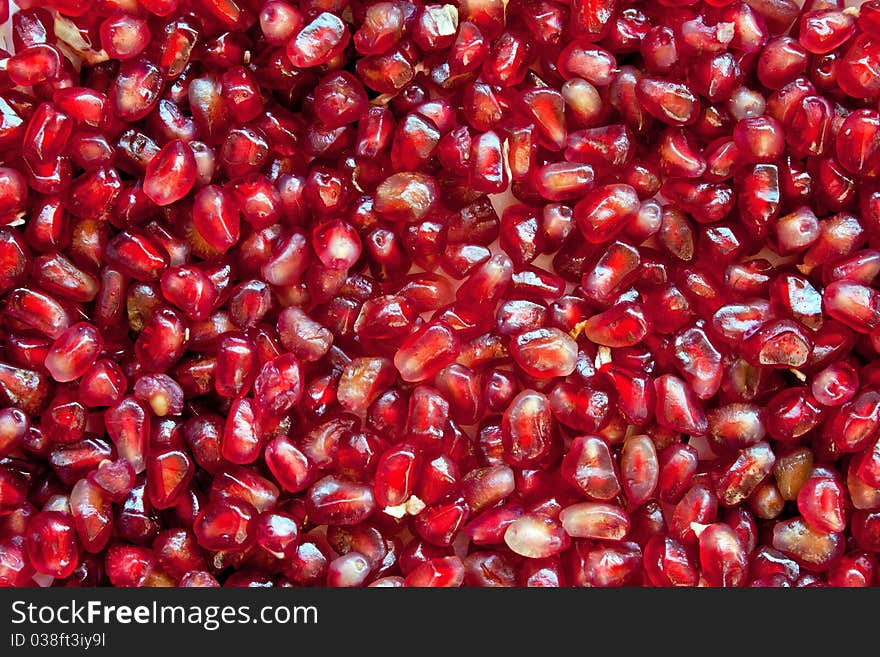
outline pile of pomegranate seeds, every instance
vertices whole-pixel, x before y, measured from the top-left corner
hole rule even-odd
[[[834,0],[706,0],[457,0],[457,5],[399,0],[22,0],[11,18],[13,54],[0,53],[0,585],[231,586],[791,586],[876,584],[880,543],[880,0],[848,8]]]

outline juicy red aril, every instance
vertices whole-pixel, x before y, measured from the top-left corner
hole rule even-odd
[[[229,193],[215,185],[208,185],[200,190],[195,196],[192,211],[192,219],[194,228],[209,247],[223,252],[239,240],[240,233],[240,218],[238,209],[234,206],[233,201]]]
[[[400,373],[401,377],[406,381],[419,381],[430,377],[454,360],[460,352],[460,339],[445,323],[437,322],[425,326],[409,335],[401,344],[394,357],[394,363]]]
[[[601,500],[611,500],[620,492],[620,485],[608,444],[601,438],[597,436],[581,436],[574,440],[561,465],[561,474],[569,482],[580,489],[591,498]]]
[[[710,586],[734,587],[744,585],[748,563],[747,551],[733,529],[729,525],[722,523],[714,523],[705,528],[699,535],[700,559],[703,570],[703,577]]]
[[[16,84],[24,86],[30,86],[55,79],[61,72],[63,57],[59,50],[53,45],[46,43],[39,43],[22,49],[9,59],[7,70],[10,80]]]
[[[374,489],[377,504],[382,508],[387,507],[399,506],[408,500],[415,486],[421,458],[418,448],[403,444],[385,452],[380,458],[377,467]]]
[[[82,322],[74,325],[61,334],[53,344],[45,359],[45,366],[55,380],[61,382],[67,382],[75,380],[84,375],[93,364],[103,348],[103,341],[97,328],[89,324]]]
[[[577,353],[576,343],[568,336],[558,329],[550,328],[524,332],[512,339],[511,350],[511,355],[520,367],[530,375],[539,378],[549,378],[568,375],[574,370]]]
[[[504,541],[511,551],[519,555],[533,559],[545,558],[559,553],[567,548],[570,543],[569,535],[561,526],[548,517],[537,514],[526,514],[515,520],[509,525],[504,535]]]
[[[147,23],[144,19],[126,14],[122,14],[107,19],[102,22],[100,28],[100,37],[103,48],[115,59],[129,59],[138,55],[147,45],[151,37]]]
[[[257,513],[252,505],[242,500],[229,499],[209,502],[199,513],[194,522],[193,529],[200,546],[208,550],[215,550],[240,549],[255,543],[257,536]]]
[[[322,12],[309,22],[304,25],[300,30],[287,44],[286,53],[291,63],[295,66],[303,68],[317,66],[328,61],[341,52],[348,43],[350,36],[348,29],[339,17],[328,12]]]
[[[361,522],[371,515],[376,508],[376,502],[371,489],[365,485],[343,480],[331,475],[320,480],[311,486],[306,495],[306,507],[312,519],[323,524],[334,525],[354,525]]]
[[[34,516],[29,523],[26,538],[27,553],[30,563],[38,573],[62,579],[71,575],[78,564],[79,558],[78,543],[73,518],[60,511],[42,511]]]

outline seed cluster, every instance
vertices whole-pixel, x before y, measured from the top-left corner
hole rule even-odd
[[[20,0],[13,16],[0,0],[0,19],[11,21],[11,52],[0,58],[0,585],[229,586],[863,586],[877,583],[880,514],[880,0],[849,8],[834,0],[467,0]]]

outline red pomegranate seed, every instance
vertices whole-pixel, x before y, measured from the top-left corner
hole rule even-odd
[[[210,502],[200,511],[193,525],[193,530],[200,546],[208,550],[244,549],[256,541],[258,519],[256,509],[246,501],[234,499],[226,499]]]
[[[134,57],[144,50],[151,38],[147,22],[143,19],[129,14],[120,14],[104,20],[100,26],[100,37],[102,46],[112,58],[122,60]]]
[[[614,184],[598,188],[590,192],[574,206],[574,217],[585,239],[592,243],[600,243],[615,235],[639,211],[639,200],[634,188],[624,184]]]
[[[70,327],[56,339],[46,357],[45,366],[55,380],[61,382],[69,382],[81,377],[93,364],[103,348],[103,341],[96,327],[85,322],[81,322]]]
[[[658,478],[658,492],[662,500],[671,504],[677,503],[689,488],[698,467],[698,453],[691,445],[677,443],[668,447],[661,453],[659,462],[660,468]]]
[[[606,442],[598,436],[580,436],[573,441],[571,446],[563,459],[561,467],[561,474],[569,482],[594,499],[605,500],[613,499],[621,489],[609,448]]]
[[[642,568],[642,557],[640,547],[635,542],[622,542],[605,545],[599,544],[592,545],[588,542],[576,542],[571,557],[571,568],[575,585],[582,586],[611,587],[625,586],[635,580]]]
[[[135,121],[143,118],[150,113],[158,101],[164,85],[161,73],[154,63],[142,58],[133,58],[123,62],[118,74],[108,92],[111,104],[119,118],[126,121]]]
[[[735,587],[744,585],[746,580],[748,565],[748,556],[744,547],[733,529],[723,523],[712,523],[699,534],[699,544],[700,560],[703,570],[703,576],[709,586]]]
[[[625,440],[621,451],[620,466],[622,489],[629,503],[634,506],[641,505],[652,497],[659,484],[659,463],[655,444],[648,435],[632,435]]]
[[[446,324],[438,322],[429,324],[409,335],[401,344],[394,357],[394,363],[404,380],[412,382],[420,381],[430,377],[456,358],[460,350],[460,342],[458,338]]]
[[[128,461],[137,474],[144,471],[144,458],[148,428],[146,412],[142,405],[132,397],[125,397],[117,404],[106,411],[104,418],[108,434],[115,444],[120,457]]]
[[[775,456],[767,442],[762,441],[740,450],[724,465],[720,465],[715,477],[716,491],[719,501],[726,506],[734,506],[752,494],[757,486],[773,469],[775,462]]]
[[[841,61],[837,82],[842,90],[849,95],[859,98],[868,98],[875,97],[880,89],[876,83],[874,76],[878,62],[877,43],[872,37],[866,34],[861,34],[852,40]]]
[[[822,413],[821,407],[808,391],[798,388],[791,388],[780,392],[768,401],[767,424],[767,430],[769,435],[777,440],[788,441],[798,438],[813,428],[819,423]]]
[[[811,528],[830,533],[843,531],[846,525],[844,495],[843,486],[830,477],[812,476],[800,488],[797,499],[798,509]]]
[[[372,514],[377,506],[370,487],[341,479],[335,477],[331,475],[319,480],[309,488],[306,497],[306,507],[313,521],[330,525],[357,525]]]
[[[560,521],[567,534],[574,538],[587,538],[603,540],[620,540],[628,533],[630,521],[626,513],[619,507],[609,504],[600,503],[582,502],[564,508],[560,514]]]
[[[258,423],[257,412],[253,400],[246,398],[238,398],[232,404],[223,434],[221,448],[223,457],[233,463],[244,464],[251,463],[257,459],[263,447]]]
[[[854,330],[863,333],[872,331],[880,322],[880,298],[872,288],[847,280],[831,282],[825,289],[823,295],[823,305],[830,316],[845,324]]]
[[[858,390],[858,374],[854,368],[847,363],[833,363],[815,375],[811,385],[811,391],[816,400],[826,406],[838,406],[847,402],[854,397]]]
[[[158,509],[168,508],[177,504],[190,482],[194,471],[194,465],[185,452],[175,449],[169,449],[161,452],[150,454],[147,460],[147,471],[148,493],[151,504]]]
[[[70,507],[78,537],[87,552],[96,553],[103,551],[112,535],[113,531],[113,519],[111,501],[109,497],[101,488],[87,479],[80,479],[73,487],[70,496]]]
[[[39,573],[62,579],[71,575],[78,564],[79,559],[77,535],[73,518],[69,515],[58,511],[41,511],[31,519],[27,529],[26,542],[28,559],[35,570]]]
[[[104,460],[89,475],[89,481],[102,490],[111,501],[118,502],[124,500],[135,486],[135,473],[131,465],[125,460],[118,460],[114,461]]]
[[[405,583],[407,587],[458,587],[463,584],[465,575],[465,567],[459,557],[439,557],[428,560],[416,567],[406,576]]]
[[[708,429],[708,424],[703,410],[698,403],[693,392],[686,386],[685,382],[673,375],[664,375],[655,380],[656,398],[656,416],[659,423],[671,429],[692,435],[704,435]]]
[[[567,548],[570,542],[569,536],[561,526],[546,516],[535,514],[526,514],[513,521],[507,528],[504,534],[505,544],[516,554],[532,559],[545,558],[559,553]]]
[[[15,84],[23,86],[31,86],[47,81],[56,79],[62,72],[62,54],[55,46],[47,43],[41,43],[32,45],[22,49],[10,58],[7,65],[7,73],[11,81]]]
[[[30,428],[30,422],[28,418],[21,410],[13,408],[0,409],[0,453],[4,458],[16,450],[23,442],[27,433]]]
[[[524,390],[512,400],[510,405],[504,413],[502,421],[502,432],[505,449],[505,458],[510,464],[520,466],[536,463],[549,453],[552,447],[554,425],[547,398],[541,393],[531,390]]]
[[[340,18],[329,12],[322,12],[303,26],[287,44],[286,53],[292,64],[297,67],[304,68],[321,65],[332,59],[342,51],[348,43],[350,36],[347,28]]]
[[[214,185],[208,185],[200,190],[195,196],[193,208],[193,223],[201,238],[211,247],[220,251],[224,251],[237,242],[240,235],[240,218],[239,213],[230,196],[226,191]]]
[[[870,176],[876,174],[880,165],[880,153],[876,144],[877,139],[880,128],[880,114],[872,110],[858,110],[851,113],[840,126],[835,144],[837,158],[843,168],[849,172],[859,176]]]
[[[762,324],[759,328],[751,332],[744,337],[742,345],[744,354],[747,360],[756,365],[787,368],[794,367],[800,367],[806,363],[812,350],[812,342],[804,330],[797,324],[789,320],[777,320]]]
[[[376,502],[381,508],[398,506],[405,503],[413,492],[419,470],[421,457],[418,448],[407,444],[401,444],[383,453],[378,462],[374,487],[374,491]]]
[[[656,535],[647,542],[644,549],[644,557],[645,571],[651,582],[656,586],[695,586],[698,578],[697,570],[684,547],[671,536]]]
[[[801,567],[811,571],[824,571],[841,556],[844,548],[840,534],[823,532],[812,529],[802,517],[796,517],[789,520],[778,522],[773,528],[772,545],[777,549],[796,560]]]

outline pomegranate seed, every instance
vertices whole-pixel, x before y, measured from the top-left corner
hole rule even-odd
[[[779,522],[774,526],[772,539],[773,547],[796,560],[801,567],[811,571],[824,571],[842,554],[844,547],[842,543],[840,534],[822,532],[813,529],[800,517],[796,517],[789,520]]]
[[[878,61],[876,42],[868,34],[861,34],[852,40],[841,61],[837,82],[842,90],[849,95],[860,98],[868,98],[875,97],[880,90],[872,79]]]
[[[377,506],[371,488],[367,486],[339,479],[333,476],[327,476],[317,482],[310,487],[306,496],[306,507],[313,521],[330,525],[357,525],[372,514]]]
[[[860,587],[870,586],[877,567],[876,560],[871,554],[861,551],[855,551],[843,556],[840,561],[833,565],[828,574],[828,581],[831,586]]]
[[[604,540],[620,540],[628,533],[630,521],[623,509],[614,505],[601,503],[582,502],[567,507],[560,512],[560,521],[567,534],[574,538],[588,538]]]
[[[858,390],[858,374],[852,366],[846,363],[833,363],[814,376],[811,387],[811,392],[818,402],[826,406],[838,406],[847,402],[854,397]]]
[[[129,233],[124,231],[117,234],[106,246],[106,254],[108,261],[123,273],[136,279],[143,281],[158,280],[168,265],[169,261],[168,255],[156,241],[147,235],[138,233]]]
[[[78,537],[87,552],[96,553],[103,551],[112,535],[113,527],[113,519],[110,500],[104,491],[87,479],[81,479],[74,485],[70,495],[70,507]]]
[[[698,574],[686,550],[680,543],[670,536],[656,535],[649,540],[644,549],[644,562],[646,574],[655,586],[696,586]]]
[[[460,341],[454,332],[444,323],[439,322],[429,324],[409,335],[401,344],[394,357],[394,363],[404,381],[416,382],[429,378],[456,358],[460,350]]]
[[[703,576],[708,584],[712,586],[733,587],[745,585],[748,566],[748,556],[744,547],[734,530],[724,523],[713,523],[704,529],[699,535],[699,550]]]
[[[71,575],[78,564],[79,559],[77,535],[73,518],[69,515],[58,511],[42,511],[33,517],[28,525],[26,541],[28,559],[35,570],[39,573],[62,579]]]
[[[574,552],[571,558],[571,565],[574,583],[579,586],[614,587],[627,585],[635,580],[642,568],[642,555],[638,545],[632,542],[623,542],[605,545],[598,544],[592,545],[588,542],[580,542],[574,544]]]
[[[103,342],[99,332],[93,325],[83,322],[70,327],[55,340],[45,359],[45,366],[55,380],[59,382],[69,382],[81,377],[86,373],[95,361],[103,348]]]
[[[704,412],[698,403],[694,393],[686,386],[685,382],[673,375],[664,375],[655,380],[656,398],[656,416],[659,423],[671,429],[692,435],[704,435],[708,429],[708,422]]]
[[[257,423],[257,412],[255,403],[249,398],[239,398],[232,404],[223,434],[221,446],[223,457],[232,463],[245,464],[255,461],[258,457],[263,447],[263,443]]]
[[[287,56],[292,64],[297,67],[302,68],[317,66],[325,63],[341,53],[349,41],[350,36],[347,28],[340,18],[328,12],[322,12],[303,26],[287,44],[286,51]]]
[[[798,508],[808,525],[818,531],[831,533],[843,531],[846,525],[843,487],[831,477],[811,476],[801,487],[797,495]]]
[[[659,483],[659,463],[655,445],[648,435],[633,435],[625,439],[621,453],[620,468],[623,491],[626,495],[629,504],[636,506],[640,505],[652,497]]]
[[[120,67],[118,74],[109,90],[108,95],[117,115],[124,121],[136,121],[143,118],[152,111],[158,101],[164,85],[161,73],[154,63],[148,60],[138,57],[131,59],[125,60]]]
[[[200,546],[208,550],[244,549],[256,541],[258,519],[256,509],[246,501],[238,499],[225,499],[210,502],[200,510],[193,525],[193,530]]]
[[[846,117],[839,129],[835,145],[837,158],[843,168],[849,172],[861,176],[876,175],[880,166],[880,154],[875,144],[880,126],[880,114],[872,110],[857,110]]]
[[[719,501],[726,506],[733,506],[750,496],[761,481],[772,471],[775,464],[775,456],[767,442],[761,441],[752,446],[746,447],[738,451],[725,467],[719,467],[716,482],[716,491]]]
[[[660,468],[658,476],[658,491],[661,499],[671,504],[677,503],[689,488],[698,467],[698,453],[692,446],[680,443],[676,443],[668,447],[661,453],[659,462]]]
[[[102,46],[112,58],[124,60],[134,57],[141,53],[149,42],[151,37],[147,23],[144,19],[128,14],[120,14],[103,20],[100,26],[100,37]]]
[[[0,411],[0,456],[5,457],[17,450],[19,446],[23,443],[26,435],[30,427],[30,422],[28,418],[21,410],[13,408],[5,408]]]
[[[624,184],[612,184],[591,191],[580,201],[574,207],[574,217],[586,240],[592,243],[600,243],[615,235],[639,211],[639,200],[634,188]]]
[[[195,197],[193,207],[193,224],[202,239],[211,247],[220,251],[224,251],[237,242],[240,235],[240,215],[232,199],[226,191],[214,185],[209,185],[199,190]]]
[[[845,324],[857,332],[871,332],[880,322],[880,298],[872,288],[847,280],[831,282],[825,289],[823,295],[823,305],[830,316]]]
[[[569,536],[563,528],[552,520],[544,516],[535,514],[526,514],[513,521],[507,528],[504,534],[505,544],[515,553],[531,559],[539,559],[548,557],[559,553],[567,548],[570,542]]]
[[[572,484],[594,499],[605,500],[613,499],[621,490],[608,445],[603,439],[597,436],[580,436],[575,439],[563,459],[561,470],[562,476]]]
[[[144,472],[145,464],[144,458],[148,429],[146,412],[142,405],[133,397],[125,397],[117,404],[106,411],[104,417],[108,435],[116,446],[120,457],[128,461],[136,473]]]
[[[438,557],[429,559],[416,567],[406,576],[405,583],[407,587],[458,587],[463,584],[465,575],[465,568],[460,558],[454,557]]]
[[[62,71],[62,54],[55,46],[47,43],[39,43],[24,48],[8,59],[7,73],[11,81],[15,84],[23,86],[31,86],[58,78]]]
[[[392,363],[388,359],[364,357],[351,360],[343,369],[338,386],[337,395],[340,405],[353,412],[361,412],[365,410],[384,392],[391,387],[395,376]]]
[[[566,426],[582,431],[596,431],[605,425],[609,410],[610,399],[607,393],[602,390],[593,390],[589,388],[582,388],[573,384],[562,383],[555,386],[548,396],[551,411],[555,419]],[[619,400],[619,405],[636,414],[640,411],[637,408],[630,408],[628,401],[632,401],[632,407],[639,405],[640,400],[636,396],[633,400]]]
[[[763,324],[758,328],[745,336],[742,343],[744,355],[748,361],[756,365],[786,368],[802,366],[806,363],[812,350],[812,342],[804,330],[797,324],[789,320],[775,320]]]
[[[421,457],[417,448],[411,445],[403,444],[386,451],[379,459],[374,487],[376,501],[381,508],[399,506],[407,501],[412,493],[415,485]]]
[[[102,490],[111,501],[118,502],[124,500],[131,493],[135,483],[135,473],[131,465],[125,460],[119,460],[113,461],[105,460],[100,463],[96,469],[89,474],[89,481]]]
[[[558,376],[566,376],[574,371],[577,352],[576,343],[567,335],[558,329],[552,328],[543,328],[522,333],[516,336],[511,342],[510,349],[511,355],[519,366],[529,375],[539,378],[550,378]]]

